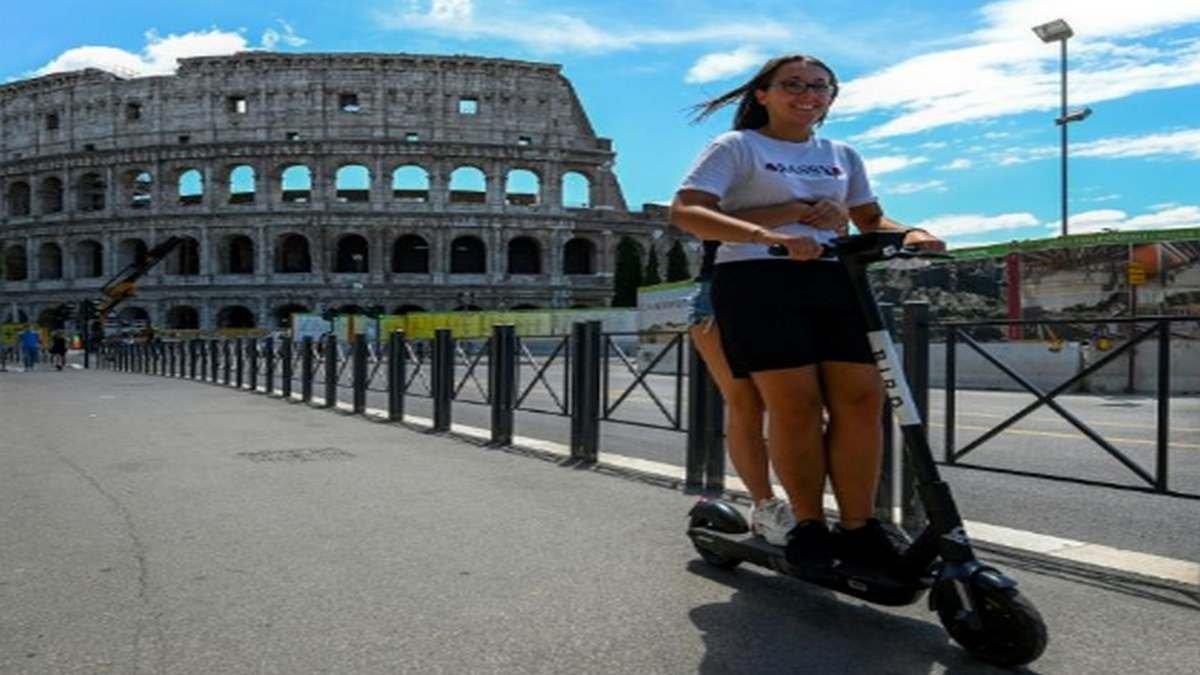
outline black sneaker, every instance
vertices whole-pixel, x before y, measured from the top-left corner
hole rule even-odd
[[[877,519],[872,518],[862,527],[851,530],[836,526],[832,535],[834,542],[834,554],[842,564],[859,568],[867,568],[885,573],[902,576],[908,576],[903,556],[908,547],[900,537],[890,534]]]
[[[815,520],[807,520],[798,524],[789,531],[785,554],[788,563],[802,572],[816,572],[831,569],[833,561],[833,541],[831,533],[823,521]]]

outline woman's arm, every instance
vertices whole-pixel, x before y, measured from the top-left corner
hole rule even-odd
[[[772,229],[786,224],[799,223],[822,229],[835,230],[841,235],[847,232],[848,211],[844,205],[830,200],[821,200],[813,202],[797,200],[785,203],[736,211],[729,215]]]
[[[719,199],[716,195],[696,190],[679,190],[670,208],[670,222],[675,225],[701,239],[740,243],[753,243],[766,245],[781,244],[788,248],[790,257],[801,259],[817,257],[820,253],[820,247],[810,237],[787,236],[772,232],[769,228],[730,214],[723,213],[719,208]],[[765,208],[785,209],[786,205]],[[772,213],[776,217],[782,217],[782,213]]]
[[[941,251],[945,250],[945,242],[923,229],[907,227],[885,216],[883,210],[876,201],[849,208],[849,216],[860,232],[868,232],[884,230],[901,231],[909,232],[904,241],[905,245],[916,246],[929,250]]]

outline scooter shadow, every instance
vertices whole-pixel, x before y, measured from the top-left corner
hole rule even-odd
[[[701,632],[707,649],[698,671],[702,675],[797,673],[897,674],[944,673],[953,675],[1013,673],[1036,673],[1028,669],[1001,669],[979,661],[952,643],[932,613],[928,622],[890,613],[852,598],[784,576],[760,571],[745,564],[733,571],[719,570],[699,560],[689,563],[689,571],[734,589],[730,601],[698,606],[688,616]]]

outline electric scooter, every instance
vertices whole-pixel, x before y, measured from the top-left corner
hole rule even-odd
[[[929,604],[951,637],[976,658],[1006,668],[1030,663],[1041,655],[1047,643],[1047,628],[1033,604],[1019,593],[1014,580],[976,558],[948,486],[940,477],[891,337],[886,329],[865,274],[871,263],[943,257],[903,246],[904,232],[883,231],[837,238],[825,246],[821,257],[834,257],[848,270],[855,295],[866,320],[870,345],[884,381],[888,397],[903,434],[907,456],[915,476],[916,490],[930,521],[903,554],[903,570],[871,570],[835,562],[832,567],[813,572],[799,569],[787,563],[783,547],[772,545],[751,534],[746,518],[731,502],[703,498],[690,510],[688,534],[700,556],[709,564],[729,570],[745,561],[876,604],[897,606],[915,603],[929,590]],[[770,253],[786,256],[787,250],[777,245]]]

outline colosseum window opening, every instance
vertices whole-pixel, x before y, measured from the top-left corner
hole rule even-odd
[[[49,131],[59,130],[60,120],[58,115],[54,113],[50,113],[45,116],[45,129]]]
[[[525,303],[514,305],[511,309],[515,311],[536,310],[540,309],[539,305]]]
[[[529,170],[523,169],[514,169],[507,174],[505,200],[507,205],[528,206],[536,206],[540,201],[540,182],[537,174]]]
[[[369,272],[369,248],[366,239],[360,235],[350,234],[339,239],[336,246],[335,273],[350,273],[361,274]]]
[[[8,215],[14,217],[31,215],[31,189],[28,183],[23,181],[14,181],[9,187],[7,197]]]
[[[194,276],[200,274],[200,246],[196,239],[189,237],[183,237],[172,253],[163,262],[165,275]]]
[[[90,143],[88,144],[84,144],[83,148],[85,152],[94,152],[96,149],[95,145]]]
[[[486,204],[486,176],[479,168],[467,166],[457,168],[452,172],[450,182],[450,202],[466,204]]]
[[[421,167],[414,165],[398,167],[393,173],[392,190],[393,198],[404,202],[423,203],[429,200],[429,177],[427,172]]]
[[[305,305],[297,304],[288,304],[275,309],[273,313],[276,327],[280,329],[287,329],[292,326],[292,314],[302,314],[309,313],[309,309]]]
[[[129,206],[132,208],[146,208],[150,206],[152,199],[153,178],[147,171],[129,173],[129,191],[130,197]]]
[[[185,145],[190,143],[190,135],[178,135],[178,143],[181,145]]]
[[[39,194],[40,208],[42,213],[58,213],[64,210],[64,186],[62,180],[56,177],[52,176],[44,179],[39,188]]]
[[[139,121],[142,117],[142,107],[141,103],[131,102],[126,104],[125,109],[125,117],[126,121]]]
[[[419,142],[420,138],[419,133],[415,132],[407,132],[404,137],[405,141],[410,143],[415,142]]]
[[[243,328],[255,328],[255,318],[253,312],[244,306],[235,305],[224,307],[217,313],[217,327],[234,329]]]
[[[311,172],[307,166],[299,165],[286,167],[282,173],[281,180],[282,201],[287,202],[307,202],[311,198],[312,182]]]
[[[311,259],[308,241],[304,236],[297,234],[291,234],[284,236],[277,247],[275,272],[283,274],[311,273]]]
[[[179,330],[193,330],[199,328],[199,314],[195,307],[184,305],[177,305],[168,310],[166,317],[167,328]]]
[[[509,275],[536,275],[541,273],[540,248],[537,242],[529,237],[518,237],[509,242],[507,254],[508,271]]]
[[[588,239],[576,238],[567,242],[564,248],[563,265],[563,273],[567,275],[589,275],[593,273],[594,266],[593,262],[594,254],[594,247]]]
[[[4,323],[24,323],[28,321],[28,315],[22,310],[18,310],[15,314],[10,310],[4,314]]]
[[[106,184],[98,173],[86,173],[79,179],[78,190],[78,209],[83,212],[104,211],[106,204]]]
[[[302,140],[302,136],[300,132],[292,131],[288,131],[285,135],[285,139],[289,141],[297,141]]]
[[[255,202],[256,186],[256,177],[253,167],[246,165],[240,165],[230,170],[228,183],[230,187],[229,204],[249,204]]]
[[[55,243],[44,243],[39,247],[38,256],[38,278],[44,280],[61,279],[63,275],[63,259],[61,247]]]
[[[26,251],[23,245],[11,245],[5,252],[5,279],[9,281],[21,281],[26,279],[27,275],[27,270]]]
[[[122,325],[128,327],[143,327],[149,324],[150,317],[146,309],[138,307],[128,306],[120,310],[117,315],[117,322]]]
[[[118,254],[117,265],[118,269],[122,270],[132,265],[141,265],[145,262],[147,251],[147,246],[143,240],[135,238],[123,240],[119,243],[117,253]]]
[[[402,315],[409,313],[424,312],[425,310],[423,306],[412,304],[405,304],[397,307],[393,310],[393,314]]]
[[[358,165],[348,165],[340,168],[335,175],[336,195],[337,201],[342,203],[353,202],[368,202],[370,198],[370,173],[366,166]]]
[[[254,258],[254,244],[250,237],[243,235],[233,235],[226,238],[224,242],[225,251],[221,259],[222,264],[220,270],[220,274],[241,275],[255,274]]]
[[[340,111],[348,113],[356,113],[360,111],[359,98],[356,93],[340,93],[338,100],[338,104]]]
[[[486,251],[483,242],[475,236],[464,236],[454,239],[451,245],[450,274],[486,274]]]
[[[409,235],[400,236],[393,245],[392,272],[397,273],[408,273],[427,274],[429,270],[429,246],[425,239],[417,235]]]
[[[458,113],[464,115],[476,115],[479,110],[479,106],[478,99],[465,97],[458,100]]]
[[[562,206],[568,208],[590,208],[590,182],[586,176],[577,172],[566,172],[562,178]]]
[[[184,171],[180,176],[178,182],[178,196],[180,205],[198,205],[202,203],[204,190],[202,175],[199,170],[193,169],[189,169]]]
[[[532,142],[532,138],[529,136],[519,136],[517,140],[517,146],[529,146]]]
[[[226,109],[229,114],[240,115],[245,115],[248,111],[248,101],[246,97],[241,95],[227,96],[226,103]]]
[[[76,244],[74,255],[75,278],[96,278],[103,276],[103,247],[97,242],[93,240],[86,240]]]

